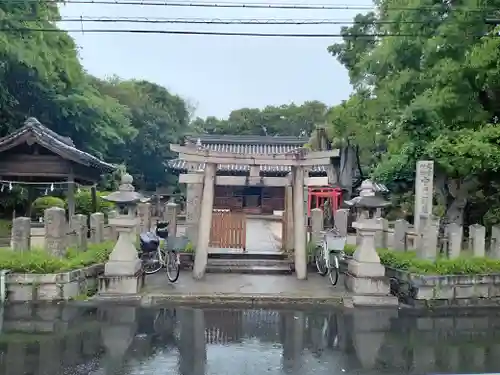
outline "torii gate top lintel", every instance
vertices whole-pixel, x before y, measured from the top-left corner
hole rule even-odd
[[[340,153],[338,149],[327,151],[310,151],[304,148],[296,150],[298,151],[278,154],[244,154],[228,152],[220,152],[198,147],[188,146],[184,146],[176,144],[170,144],[170,150],[179,153],[179,158],[189,162],[223,164],[236,164],[253,166],[260,165],[304,166],[322,165],[326,165],[330,164],[330,158],[335,157],[339,157]]]

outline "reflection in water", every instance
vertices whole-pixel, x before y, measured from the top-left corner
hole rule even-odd
[[[497,329],[500,325],[500,316],[495,315],[414,317],[405,312],[356,310],[347,313],[338,311],[249,310],[176,308],[164,309],[141,309],[127,306],[94,308],[82,308],[63,306],[32,307],[24,304],[11,306],[0,311],[0,374],[13,375],[126,375],[151,375],[156,374],[189,375],[252,375],[256,373],[301,375],[312,374],[371,374],[375,375],[494,372],[500,368],[500,342]]]

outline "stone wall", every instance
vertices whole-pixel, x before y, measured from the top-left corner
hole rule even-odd
[[[6,283],[7,299],[9,302],[32,301],[46,301],[69,300],[79,296],[91,294],[97,290],[97,283],[98,277],[104,272],[104,265],[93,265],[84,268],[67,272],[51,274],[24,274],[14,273],[6,275]]]

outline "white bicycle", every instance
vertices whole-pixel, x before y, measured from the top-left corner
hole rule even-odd
[[[338,231],[334,228],[328,231],[322,232],[323,238],[316,248],[315,255],[315,261],[318,272],[322,277],[328,275],[332,285],[336,285],[339,279],[340,269],[339,261],[344,257],[344,249],[347,239],[347,237],[340,236]]]

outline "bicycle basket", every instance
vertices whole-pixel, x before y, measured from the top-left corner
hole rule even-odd
[[[325,235],[324,240],[326,241],[327,247],[329,251],[343,251],[347,241],[347,237],[343,237],[330,233],[329,233]]]

